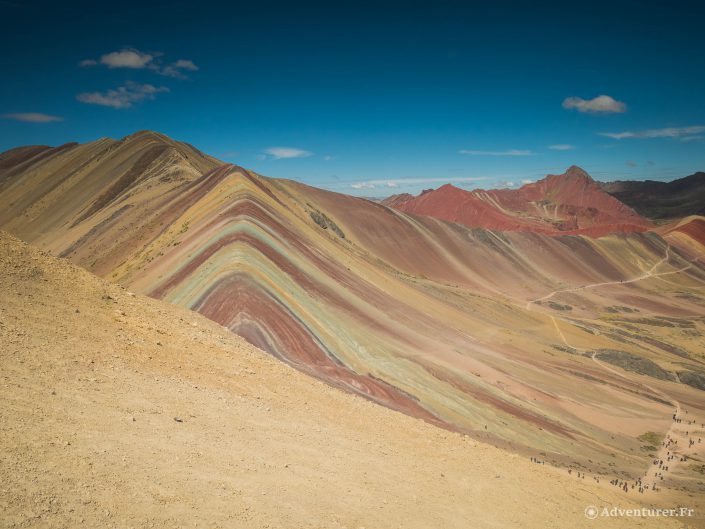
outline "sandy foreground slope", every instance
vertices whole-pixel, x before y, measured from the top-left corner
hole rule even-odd
[[[133,294],[0,232],[0,475],[0,527],[285,527],[297,528],[608,527],[676,527],[700,521],[668,518],[585,518],[585,506],[629,508],[638,505],[608,485],[594,483],[446,431],[330,387],[278,362],[206,318],[181,308]]]

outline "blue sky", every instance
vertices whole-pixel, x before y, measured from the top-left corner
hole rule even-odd
[[[291,178],[346,193],[373,196],[416,191],[450,182],[467,188],[517,186],[577,163],[598,179],[674,179],[705,168],[705,9],[702,2],[599,1],[582,3],[534,2],[229,2],[71,2],[68,7],[44,2],[0,0],[0,116],[0,151],[20,145],[90,141],[103,136],[118,138],[140,129],[157,130],[229,162],[234,162],[269,176]]]

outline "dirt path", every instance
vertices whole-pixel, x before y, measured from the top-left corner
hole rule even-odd
[[[670,246],[668,246],[664,257],[656,263],[646,272],[640,276],[625,280],[601,282],[583,285],[578,287],[572,287],[564,289],[557,289],[541,297],[527,302],[526,307],[529,311],[532,304],[549,300],[554,296],[560,293],[571,292],[575,292],[598,287],[613,285],[622,285],[636,282],[651,278],[665,276],[680,273],[693,267],[694,263],[698,262],[703,257],[701,256],[693,259],[688,265],[676,270],[672,270],[667,272],[655,273],[656,269],[662,264],[670,259]]]
[[[630,382],[635,383],[654,394],[667,401],[675,408],[675,417],[682,417],[682,411],[680,402],[666,393],[652,386],[632,378],[624,373],[613,368],[598,360],[596,356],[597,352],[577,347],[569,343],[559,326],[556,318],[551,315],[550,317],[563,343],[567,346],[579,352],[590,354],[591,359],[602,369]],[[675,464],[675,460],[673,464],[669,464],[669,472],[660,471],[658,465],[651,464],[645,472],[642,478],[642,481],[646,487],[645,493],[653,493],[651,485],[656,484],[659,488],[661,480],[657,473],[661,472],[665,479],[670,471],[671,473]],[[664,435],[665,440],[685,439],[680,433],[679,424],[674,420],[668,430]],[[675,448],[663,444],[659,451],[654,458],[666,462],[668,452],[675,453]]]
[[[650,464],[642,477],[642,481],[645,486],[645,493],[653,493],[651,486],[655,484],[658,489],[662,483],[674,469],[684,453],[683,446],[688,443],[689,437],[684,435],[681,424],[674,419],[664,435],[664,442],[653,460],[663,461],[668,471],[660,469],[658,464]],[[682,420],[683,412],[680,402],[670,395],[657,388],[631,377],[625,373],[613,368],[598,360],[596,351],[576,347],[569,342],[561,329],[555,316],[548,314],[563,344],[578,352],[589,354],[592,360],[604,370],[630,382],[635,383],[671,404],[675,410],[674,417]],[[645,273],[637,277],[626,280],[594,283],[576,287],[555,290],[544,296],[527,302],[526,309],[531,310],[533,304],[550,299],[557,294],[564,292],[574,292],[602,286],[633,283],[651,278],[659,277],[682,272],[690,268],[702,258],[702,256],[695,257],[687,266],[667,272],[657,273],[658,267],[670,259],[670,244],[666,249],[664,257],[656,263]],[[668,461],[669,454],[676,454],[676,459]],[[680,446],[673,441],[681,441]]]
[[[680,402],[661,390],[642,382],[638,381],[639,385],[657,395],[670,403],[675,409],[675,417],[680,417],[682,413]],[[651,464],[642,478],[642,482],[646,485],[646,492],[649,493],[655,492],[649,487],[654,484],[658,486],[662,480],[657,476],[659,470],[658,465]],[[636,382],[626,375],[598,360],[594,350],[591,355],[592,360],[602,368],[628,381]],[[673,420],[668,430],[664,435],[664,440],[679,438],[677,427],[678,423]],[[674,448],[669,449],[669,445],[665,444],[659,450],[653,459],[667,461],[667,453]],[[669,472],[672,472],[671,465],[669,465]]]
[[[652,462],[642,478],[642,482],[648,487],[655,484],[659,488],[682,462],[681,457],[702,456],[705,451],[705,445],[696,442],[693,448],[688,445],[689,439],[704,435],[705,429],[701,428],[702,422],[697,422],[703,418],[688,417],[687,411],[683,409],[680,402],[665,392],[643,382],[637,382],[644,388],[649,390],[663,399],[669,401],[675,409],[671,425],[664,435],[664,439],[661,447],[652,460],[663,462],[662,466]],[[627,380],[634,380],[598,360],[594,351],[590,357],[601,367]],[[648,494],[655,493],[650,487],[644,491]],[[669,461],[669,455],[675,457]],[[691,426],[690,421],[695,421]],[[661,468],[666,466],[668,470]]]

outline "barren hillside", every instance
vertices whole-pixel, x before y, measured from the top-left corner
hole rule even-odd
[[[583,516],[586,505],[627,507],[636,503],[613,487],[519,457],[341,392],[291,369],[196,313],[134,294],[0,233],[0,286],[4,296],[0,311],[0,394],[3,404],[0,410],[0,527],[204,527],[339,528],[594,527],[595,522],[632,528],[634,522],[627,518],[592,521]],[[644,519],[642,527],[678,527],[668,519]]]
[[[223,164],[161,134],[144,131],[123,138],[55,148],[28,148],[5,153],[0,170],[0,225],[20,238],[137,293],[194,310],[294,368],[380,404],[518,454],[607,479],[638,480],[651,466],[658,446],[642,439],[670,431],[675,403],[705,423],[705,403],[701,379],[705,374],[705,264],[700,217],[652,231],[592,237],[484,230],[402,212],[366,200],[318,189],[289,180],[267,178],[235,165]],[[657,484],[684,497],[705,491],[698,465],[676,464]],[[574,169],[576,186],[560,187],[561,193],[593,184]],[[703,459],[705,444],[681,452]]]

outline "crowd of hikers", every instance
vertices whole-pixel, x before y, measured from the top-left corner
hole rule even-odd
[[[640,477],[635,480],[617,478],[610,480],[610,484],[617,487],[625,492],[634,491],[642,494],[647,491],[659,491],[661,487],[656,484],[664,481],[665,475],[670,469],[670,461],[688,462],[688,455],[676,452],[679,450],[678,441],[668,433],[660,445],[666,450],[665,459],[656,456],[652,461],[652,466],[656,467],[653,476],[653,482],[647,483],[643,480],[648,479],[649,472],[644,479]],[[688,441],[688,449],[698,444],[702,444],[701,432],[697,435],[690,429],[683,432],[685,437]],[[697,429],[697,421],[682,418],[678,416],[677,409],[672,416],[673,422],[678,424],[693,425]],[[585,472],[575,471],[577,478],[583,479],[587,478]],[[532,462],[538,464],[545,464],[545,461],[531,457]],[[705,423],[700,423],[700,430],[705,430]],[[593,479],[599,484],[600,477],[594,476]],[[573,468],[568,468],[568,474],[573,475]]]

